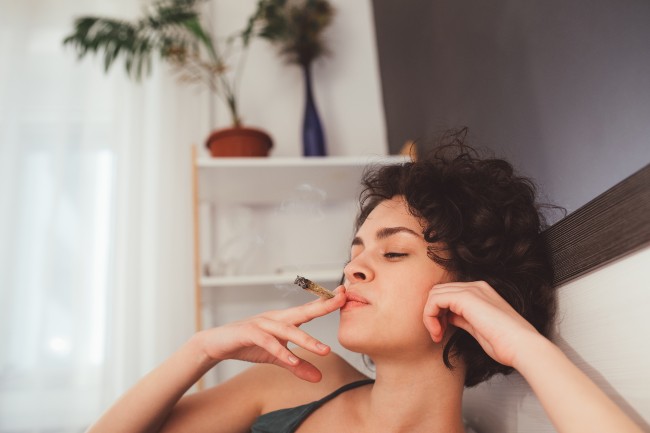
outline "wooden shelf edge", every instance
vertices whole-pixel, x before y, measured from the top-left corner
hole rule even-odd
[[[262,158],[258,157],[240,158],[227,158],[197,157],[197,165],[199,168],[222,167],[315,167],[320,166],[324,167],[349,166],[362,166],[375,163],[385,163],[389,162],[396,163],[409,161],[410,157],[399,155],[366,155],[362,156],[341,156],[319,157],[270,157]]]

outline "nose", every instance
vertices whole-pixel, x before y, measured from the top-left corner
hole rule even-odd
[[[344,273],[345,279],[351,283],[360,282],[367,282],[374,278],[374,273],[371,268],[368,264],[363,257],[363,254],[361,254],[356,257],[348,262],[344,269]]]

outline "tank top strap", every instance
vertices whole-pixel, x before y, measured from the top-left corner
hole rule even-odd
[[[331,400],[341,394],[352,389],[369,384],[376,382],[374,379],[365,379],[346,384],[329,394],[322,398],[315,403],[319,406]]]
[[[366,379],[346,384],[329,394],[319,400],[295,407],[276,410],[259,416],[251,427],[250,433],[292,433],[299,427],[301,423],[315,411],[324,404],[339,395],[352,389],[372,383],[374,383],[374,379]]]

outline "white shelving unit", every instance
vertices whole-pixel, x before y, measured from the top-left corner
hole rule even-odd
[[[247,206],[253,209],[267,209],[279,206],[298,189],[305,185],[316,189],[322,196],[324,224],[329,224],[327,212],[330,206],[334,209],[342,203],[355,204],[360,190],[360,179],[367,165],[390,164],[408,161],[406,156],[374,156],[303,158],[272,157],[266,158],[221,158],[199,157],[194,149],[194,200],[195,222],[196,290],[197,330],[204,326],[201,312],[204,291],[235,287],[260,286],[293,283],[296,273],[287,269],[278,268],[261,273],[249,274],[210,276],[203,270],[200,246],[203,234],[200,225],[199,206],[207,203],[213,206]],[[337,282],[341,278],[342,266],[320,266],[310,269],[303,266],[299,269],[309,278],[319,282]],[[342,223],[334,221],[327,227],[327,236],[343,236],[352,229],[352,217],[346,219],[345,226],[337,227]],[[310,227],[292,227],[289,231],[308,232]]]
[[[307,183],[323,187],[328,193],[327,201],[337,201],[355,199],[362,172],[368,164],[381,164],[405,161],[405,157],[397,156],[368,156],[359,157],[291,158],[287,157],[269,158],[198,158],[197,163],[199,182],[199,200],[227,203],[251,203],[256,204],[275,203],[283,200],[289,192],[302,183]]]

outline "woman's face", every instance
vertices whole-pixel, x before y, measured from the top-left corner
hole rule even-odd
[[[410,214],[403,198],[399,196],[380,203],[370,214],[358,231],[352,243],[350,261],[344,270],[348,301],[340,312],[339,340],[344,347],[376,358],[383,353],[411,355],[416,351],[428,351],[435,347],[423,323],[422,315],[428,292],[435,284],[446,281],[447,272],[427,256],[427,244],[422,235],[423,227],[419,220]]]

